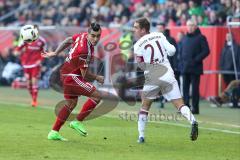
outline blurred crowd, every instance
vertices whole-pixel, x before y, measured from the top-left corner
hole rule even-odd
[[[224,25],[226,22],[226,17],[240,14],[240,0],[14,0],[10,1],[6,0],[0,0],[0,17],[9,14],[9,16],[2,21],[0,25],[17,25],[27,23],[38,23],[44,25],[78,26],[88,26],[91,20],[95,20],[106,26],[114,27],[115,26],[120,26],[127,23],[131,19],[143,16],[148,17],[159,22],[163,22],[170,26],[179,26],[186,25],[186,21],[191,18],[195,19],[200,26],[213,25]]]

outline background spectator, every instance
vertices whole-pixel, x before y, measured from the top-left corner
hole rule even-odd
[[[156,25],[158,32],[162,32],[165,36],[168,41],[176,48],[176,52],[175,52],[174,56],[169,56],[168,58],[171,65],[174,71],[175,77],[178,82],[179,85],[180,83],[180,74],[178,66],[178,58],[177,60],[178,54],[178,49],[177,44],[174,38],[172,37],[171,37],[169,29],[167,29],[164,23],[160,23]]]
[[[239,0],[191,0],[181,1],[167,0],[169,1],[161,0],[126,0],[122,1],[116,0],[62,0],[54,1],[56,0],[32,1],[25,0],[13,1],[8,1],[4,0],[0,2],[0,16],[6,15],[8,13],[13,12],[10,16],[5,18],[1,23],[4,25],[16,25],[28,23],[36,23],[44,25],[83,26],[87,26],[87,21],[95,20],[104,25],[107,26],[113,22],[120,21],[123,25],[128,19],[144,16],[161,21],[165,22],[166,25],[186,25],[186,21],[191,18],[198,18],[198,25],[221,25],[225,24],[227,15],[238,15],[240,11],[240,4]]]
[[[5,53],[0,54],[0,85],[10,85],[11,83],[16,77],[21,76],[21,72],[22,68],[19,63],[18,59],[12,54],[12,49],[9,49],[4,52]]]
[[[201,34],[201,33],[197,25],[196,21],[192,20],[188,20],[187,23],[187,27],[188,33],[183,37],[182,42],[182,47],[180,55],[182,56],[183,68],[182,73],[183,71],[183,95],[185,103],[189,105],[190,107],[189,103],[190,97],[189,95],[190,83],[192,87],[192,113],[197,114],[199,114],[199,96],[200,75],[203,74],[203,61],[208,55],[210,51],[209,50],[208,44],[205,36]]]
[[[220,62],[220,69],[226,71],[230,71],[234,72],[234,67],[232,53],[232,45],[234,50],[236,63],[237,71],[240,72],[240,47],[235,41],[232,37],[231,34],[227,33],[226,36],[226,40],[223,48],[221,53]],[[232,81],[236,79],[234,74],[223,74],[223,77],[224,81],[226,84],[227,85]],[[232,39],[232,42],[231,40]]]
[[[179,87],[181,88],[182,86],[180,82],[180,78],[181,74],[183,71],[183,61],[181,53],[182,55],[182,40],[184,36],[184,32],[183,31],[179,31],[181,32],[178,32],[177,37],[177,52],[178,50],[177,59],[177,63],[178,67],[177,65],[177,70],[179,73]]]
[[[240,99],[240,80],[234,80],[230,82],[227,87],[221,94],[220,96],[212,97],[211,96],[209,100],[213,103],[218,107],[220,107],[223,105],[221,104],[227,103],[231,101],[232,101],[236,100],[236,104],[235,104],[236,106],[233,105],[233,107],[237,107],[239,106],[238,103]]]

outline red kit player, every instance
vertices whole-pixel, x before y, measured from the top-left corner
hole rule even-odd
[[[70,127],[75,130],[82,135],[86,137],[87,133],[82,123],[82,122],[93,110],[100,101],[101,99],[100,92],[87,80],[95,80],[102,84],[104,83],[104,76],[96,75],[90,72],[88,68],[89,65],[93,59],[94,47],[100,39],[101,33],[101,29],[100,25],[96,23],[92,23],[88,29],[88,32],[76,34],[71,37],[66,38],[58,47],[55,52],[46,52],[41,55],[44,57],[51,57],[57,55],[65,49],[72,45],[71,49],[60,71],[61,76],[61,80],[63,84],[64,97],[66,100],[66,104],[60,109],[55,122],[51,130],[48,135],[48,139],[53,140],[67,140],[58,133],[60,129],[67,119],[72,111],[77,105],[78,97],[82,95],[90,98],[85,102],[85,103],[76,118],[77,120],[70,122]]]
[[[41,64],[42,58],[41,53],[44,52],[45,44],[46,46],[46,42],[43,37],[39,37],[39,38],[33,41],[34,42],[29,42],[23,41],[23,43],[18,46],[15,50],[15,55],[20,55],[21,64],[22,64],[24,71],[24,75],[27,79],[27,86],[30,94],[32,98],[32,103],[30,104],[34,107],[38,106],[37,105],[38,87],[38,79],[40,75],[41,68]]]

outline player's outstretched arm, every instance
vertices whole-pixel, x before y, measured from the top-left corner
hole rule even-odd
[[[43,51],[42,56],[46,58],[52,57],[57,55],[70,46],[73,42],[73,41],[72,37],[69,37],[67,38],[62,42],[61,43],[54,52],[44,52]]]
[[[168,56],[173,56],[175,54],[176,50],[176,48],[174,47],[175,46],[170,43],[169,42],[166,38],[165,36],[162,40],[164,41],[162,41],[165,49],[167,52]]]

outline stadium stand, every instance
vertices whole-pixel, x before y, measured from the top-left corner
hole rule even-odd
[[[227,16],[240,14],[240,2],[237,0],[171,0],[122,0],[124,1],[116,0],[63,0],[56,1],[54,0],[46,0],[42,1],[38,0],[34,1],[24,0],[17,1],[17,0],[10,1],[4,0],[0,0],[0,9],[1,25],[17,25],[27,23],[39,23],[43,25],[79,26],[86,27],[92,19],[108,26],[115,26],[125,24],[130,18],[134,18],[144,16],[160,21],[164,21],[169,26],[181,26],[186,24],[186,20],[190,18],[196,19],[201,26],[212,25],[225,25]]]

